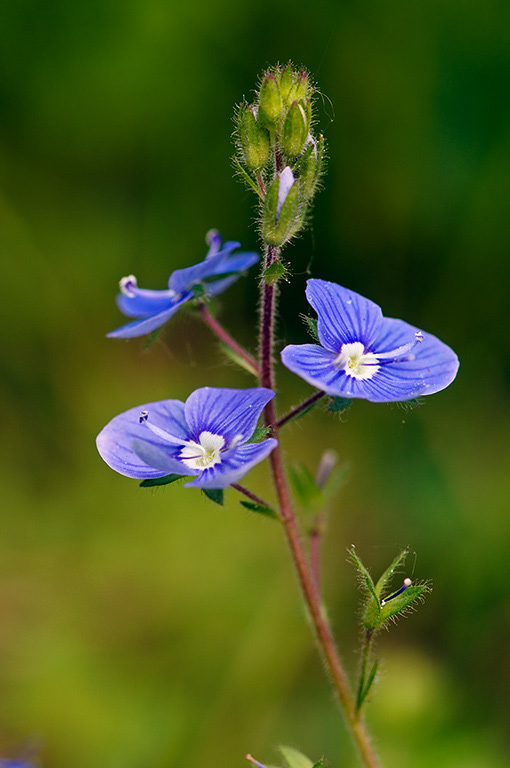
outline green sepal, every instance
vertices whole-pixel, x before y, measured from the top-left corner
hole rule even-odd
[[[277,81],[275,75],[268,72],[265,76],[260,89],[259,98],[259,110],[260,116],[267,128],[274,133],[278,126],[282,111],[282,100]]]
[[[268,161],[270,156],[270,137],[266,128],[257,121],[251,106],[244,104],[240,106],[238,114],[238,131],[240,146],[244,161],[249,170],[256,173],[260,172],[264,168]]]
[[[289,158],[296,158],[302,151],[308,136],[307,114],[302,103],[294,101],[289,110],[284,123],[280,139],[280,144],[283,151]]]
[[[268,268],[263,271],[262,277],[267,285],[273,285],[281,279],[286,273],[286,269],[284,265],[281,261],[277,260],[271,264]]]
[[[169,474],[162,477],[156,478],[152,478],[146,479],[140,482],[139,487],[152,487],[161,486],[173,483],[177,481],[182,480],[188,479],[188,476],[186,476],[175,474]]]
[[[293,99],[298,100],[305,100],[309,93],[309,79],[308,74],[303,70],[299,75],[293,91],[291,95]]]
[[[279,79],[279,88],[282,99],[288,106],[289,103],[289,98],[294,85],[294,75],[291,62],[282,70]]]
[[[351,559],[358,572],[360,583],[365,592],[378,604],[379,602],[374,583],[370,574],[356,553],[354,545],[348,551],[351,557]]]
[[[299,185],[297,180],[293,185],[289,191],[281,209],[278,220],[276,220],[276,214],[280,179],[278,175],[268,189],[264,203],[263,211],[262,230],[262,235],[266,243],[273,246],[281,246],[294,234],[299,214]]]
[[[265,439],[271,431],[271,427],[267,426],[257,427],[252,435],[245,443],[258,443]]]
[[[319,340],[317,329],[317,319],[311,317],[307,315],[302,314],[300,317],[304,323],[308,331],[312,337],[317,343]]]
[[[245,358],[240,355],[224,342],[220,342],[220,347],[224,355],[230,360],[254,376],[258,378],[258,372]]]
[[[237,158],[234,158],[233,161],[236,171],[252,190],[256,192],[259,197],[262,198],[262,193],[260,189],[254,179],[250,177],[250,176],[242,165]]]
[[[217,504],[223,505],[224,501],[224,489],[210,489],[202,488],[203,493],[212,501]]]
[[[253,512],[276,520],[280,520],[280,516],[273,508],[253,502],[245,501],[244,500],[239,502],[242,506]]]
[[[380,598],[384,596],[382,594],[384,589],[393,576],[397,568],[404,564],[409,551],[406,547],[394,559],[378,580],[375,586],[376,595]]]
[[[328,406],[329,411],[338,413],[346,411],[353,403],[353,399],[336,396],[337,397],[332,397]]]
[[[164,324],[158,328],[154,330],[148,335],[144,345],[144,352],[148,352],[150,350],[164,328]]]
[[[289,768],[314,768],[314,762],[302,753],[294,748],[286,745],[280,745],[278,748],[282,755],[285,762]]]

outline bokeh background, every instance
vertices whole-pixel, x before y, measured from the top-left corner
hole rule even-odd
[[[290,59],[309,68],[325,98],[316,99],[320,123],[329,145],[329,167],[312,226],[286,253],[296,277],[281,290],[279,342],[305,341],[303,282],[309,274],[341,282],[380,303],[387,315],[403,318],[442,337],[463,361],[456,384],[412,410],[358,402],[343,419],[320,411],[288,428],[283,438],[287,457],[314,468],[323,449],[333,447],[351,471],[332,513],[323,555],[328,609],[349,671],[357,669],[357,587],[345,548],[352,543],[377,576],[402,545],[412,548],[407,575],[433,579],[434,590],[420,610],[379,639],[383,673],[367,713],[383,763],[394,768],[501,768],[508,765],[509,678],[508,563],[509,538],[508,349],[510,135],[508,98],[510,25],[506,0],[318,0],[311,4],[278,0],[247,3],[157,0],[2,0],[0,7],[0,236],[2,259],[0,602],[0,754],[13,756],[29,749],[43,768],[147,768],[242,766],[247,750],[263,761],[277,763],[276,744],[287,743],[339,767],[357,763],[318,662],[278,525],[246,514],[232,491],[221,509],[199,494],[179,487],[145,490],[108,469],[95,452],[94,435],[116,414],[141,402],[186,395],[199,385],[252,386],[247,374],[223,363],[213,338],[195,317],[179,315],[148,354],[141,339],[126,343],[104,338],[122,320],[113,302],[119,277],[135,272],[141,285],[162,289],[171,270],[197,262],[205,255],[204,235],[212,226],[249,249],[257,248],[251,195],[233,177],[230,161],[233,104],[250,95],[263,67]],[[223,296],[216,309],[241,340],[255,345],[256,271]],[[278,380],[281,411],[311,393],[302,381],[281,370]],[[267,466],[254,469],[245,483],[270,497]]]

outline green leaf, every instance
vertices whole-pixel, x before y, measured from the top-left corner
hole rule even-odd
[[[289,478],[296,496],[300,504],[305,508],[310,510],[310,508],[320,507],[322,502],[322,491],[317,486],[314,478],[306,466],[300,463],[295,463],[289,467]]]
[[[203,488],[202,490],[207,497],[216,504],[223,505],[224,497],[224,489],[207,489]]]
[[[359,710],[362,706],[371,688],[376,676],[377,672],[379,668],[379,662],[375,661],[373,665],[372,669],[367,679],[366,685],[364,687],[359,693],[357,701],[357,709]]]
[[[260,514],[273,519],[280,520],[278,513],[273,509],[267,506],[256,503],[242,500],[244,501],[240,501],[241,505],[255,513]]]
[[[275,261],[263,272],[262,276],[267,285],[273,285],[285,275],[286,271],[285,267],[281,261]]]
[[[396,570],[402,565],[403,565],[409,552],[410,551],[406,548],[398,554],[390,565],[384,572],[375,585],[375,590],[379,598],[380,597],[387,583],[393,576]]]
[[[236,352],[224,342],[220,342],[220,347],[223,353],[230,360],[254,376],[258,377],[258,373],[254,367],[243,357]]]
[[[314,762],[311,760],[299,751],[289,746],[280,745],[279,749],[288,767],[289,768],[314,768]]]
[[[257,427],[252,435],[246,442],[249,443],[258,443],[265,439],[271,431],[271,427],[267,426],[263,426],[261,427]]]
[[[234,158],[234,165],[236,170],[241,177],[248,185],[251,188],[256,192],[258,196],[262,198],[262,193],[254,179],[253,180],[243,167],[237,158]]]
[[[165,476],[157,478],[152,478],[143,480],[139,485],[141,487],[151,487],[160,486],[173,483],[179,480],[184,480],[187,476],[180,475],[176,474],[170,474]]]
[[[308,331],[312,337],[317,343],[319,340],[317,329],[317,319],[311,317],[307,315],[301,314],[300,317],[305,324]]]
[[[340,413],[347,410],[353,403],[353,399],[341,397],[332,397],[328,407],[328,411]]]

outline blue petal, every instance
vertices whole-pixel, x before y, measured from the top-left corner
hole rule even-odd
[[[191,298],[192,294],[187,294],[181,299],[169,308],[157,314],[128,323],[107,334],[108,338],[129,338],[141,336],[149,333],[163,325],[183,304]]]
[[[189,290],[195,285],[207,278],[217,274],[218,266],[222,266],[225,259],[233,250],[241,246],[236,242],[229,242],[219,251],[207,257],[202,261],[195,265],[186,268],[175,270],[170,277],[168,283],[169,288],[178,294]],[[219,271],[224,272],[224,268]]]
[[[376,337],[382,320],[382,313],[378,305],[354,292],[340,286],[334,283],[317,279],[309,279],[307,283],[306,295],[308,301],[317,313],[318,317],[317,329],[320,342],[327,349],[338,354],[343,343],[361,342],[366,346],[370,345]]]
[[[168,290],[160,290],[140,289],[136,288],[131,291],[133,295],[128,295],[124,293],[117,294],[116,302],[118,307],[126,316],[139,318],[151,316],[171,307],[175,303],[176,295]]]
[[[459,363],[457,356],[450,347],[431,334],[421,331],[424,340],[412,349],[414,359],[397,361],[382,366],[374,377],[358,383],[365,385],[366,398],[375,402],[388,402],[412,399],[424,395],[432,394],[445,388],[453,381],[458,371]],[[419,329],[399,319],[384,318],[379,335],[370,349],[375,354],[390,351],[413,339],[415,333]]]
[[[181,450],[180,446],[172,445],[150,431],[147,425],[139,422],[140,414],[144,411],[148,412],[148,418],[151,423],[178,438],[188,440],[188,432],[184,416],[185,404],[177,400],[167,400],[137,406],[117,416],[108,423],[99,434],[96,440],[98,451],[106,463],[114,470],[125,476],[142,479],[160,477],[170,473],[187,475],[195,474],[175,458]]]
[[[266,388],[236,389],[204,387],[197,390],[190,395],[186,401],[185,410],[186,419],[192,439],[198,440],[200,433],[206,431],[223,436],[227,443],[238,435],[242,435],[242,442],[246,441],[253,433],[260,415],[264,407],[274,396],[274,392]]]
[[[276,446],[278,441],[272,438],[268,438],[260,443],[241,445],[226,453],[221,462],[204,471],[193,481],[187,483],[185,487],[194,487],[216,489],[225,488],[241,479],[252,467],[267,457]]]
[[[354,396],[343,391],[343,389],[347,384],[346,380],[352,378],[346,376],[344,371],[334,365],[336,354],[315,344],[305,344],[303,345],[289,345],[282,350],[281,357],[283,364],[290,370],[312,385],[329,394],[336,396]]]

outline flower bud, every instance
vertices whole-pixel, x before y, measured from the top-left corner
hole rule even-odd
[[[289,63],[282,71],[280,75],[279,82],[279,87],[281,96],[283,101],[288,105],[290,102],[290,93],[293,88],[294,84],[294,74],[292,69],[292,65],[289,61]]]
[[[269,188],[264,202],[262,226],[262,234],[265,241],[268,245],[281,246],[296,232],[296,224],[299,218],[299,194],[298,185],[295,180],[290,167],[287,166],[275,179]]]
[[[238,117],[238,132],[240,145],[244,162],[250,171],[257,173],[261,171],[268,161],[270,152],[270,141],[269,134],[265,127],[257,121],[254,108],[248,105],[241,105]]]
[[[308,74],[304,71],[302,71],[299,76],[299,77],[292,94],[292,98],[296,100],[305,100],[309,94],[308,95],[309,87],[309,81]]]
[[[308,135],[308,122],[306,114],[302,104],[294,101],[290,108],[284,123],[280,141],[282,150],[288,157],[293,158],[297,157],[302,151]]]
[[[275,75],[271,73],[267,73],[261,85],[259,97],[259,103],[260,115],[269,130],[275,131],[281,116],[282,108],[282,100],[277,81]]]

